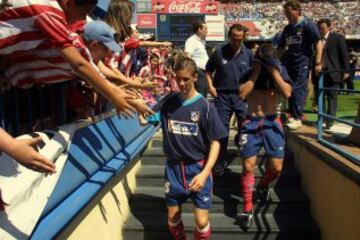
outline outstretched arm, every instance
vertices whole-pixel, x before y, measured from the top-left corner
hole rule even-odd
[[[134,109],[126,100],[129,96],[123,91],[108,81],[104,80],[99,74],[91,65],[91,64],[82,57],[76,49],[76,48],[71,46],[61,49],[62,56],[71,66],[74,71],[95,88],[98,92],[104,96],[113,103],[115,107],[118,111],[126,114],[131,116],[131,111],[134,111]]]
[[[171,47],[172,45],[172,43],[170,42],[165,42],[149,41],[140,41],[140,46],[145,47]]]
[[[42,141],[41,137],[38,137],[30,139],[15,139],[2,129],[0,127],[0,150],[5,152],[15,160],[21,164],[31,169],[48,173],[56,173],[55,166],[52,162],[45,157],[39,154],[33,147],[37,145]]]

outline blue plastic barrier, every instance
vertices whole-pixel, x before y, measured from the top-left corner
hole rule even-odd
[[[110,179],[123,170],[125,166],[140,155],[155,132],[158,128],[151,125],[145,127],[141,127],[138,122],[137,118],[124,119],[116,115],[79,130],[75,134],[72,140],[68,153],[68,159],[58,182],[42,214],[42,216],[32,234],[31,239],[52,239],[85,207]]]

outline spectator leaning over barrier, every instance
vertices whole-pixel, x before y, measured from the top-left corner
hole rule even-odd
[[[254,173],[258,154],[261,148],[264,147],[268,159],[265,172],[259,183],[255,196],[264,200],[268,200],[269,191],[268,184],[278,177],[282,170],[285,144],[284,135],[280,118],[277,115],[277,104],[280,97],[290,98],[292,89],[291,84],[291,80],[285,68],[280,62],[276,56],[275,49],[271,47],[271,44],[264,44],[259,48],[259,53],[255,58],[254,70],[260,73],[257,78],[251,78],[245,83],[240,86],[240,96],[247,99],[248,107],[248,115],[241,128],[241,139],[240,141],[241,155],[243,159],[243,170],[240,182],[244,200],[244,207],[243,211],[239,216],[240,226],[246,230],[250,228],[253,220],[253,192],[255,180]]]
[[[39,154],[34,148],[36,146],[42,141],[41,137],[37,137],[30,139],[15,139],[7,133],[0,127],[0,151],[3,151],[15,160],[26,167],[30,168],[30,169],[48,173],[56,173],[55,166],[52,162],[45,157]]]
[[[169,42],[145,41],[138,39],[138,35],[135,30],[135,34],[132,33],[130,37],[125,40],[124,47],[124,51],[121,57],[120,70],[126,75],[130,75],[130,76],[138,74],[137,70],[136,72],[134,61],[135,63],[138,56],[138,52],[141,48],[162,47],[171,47],[173,43]]]
[[[1,128],[0,129],[0,151],[6,153],[16,161],[21,164],[30,169],[38,171],[53,174],[51,173],[56,173],[55,165],[51,162],[45,157],[39,154],[34,148],[42,141],[41,137],[38,137],[30,139],[15,139],[12,137]],[[0,190],[0,212],[4,211],[7,204],[3,200],[1,194],[1,187]]]
[[[320,61],[321,70],[327,71],[337,71],[339,72],[324,73],[324,87],[335,88],[339,89],[342,82],[349,77],[349,55],[344,36],[336,32],[330,31],[331,24],[329,19],[320,19],[317,23],[320,32],[323,48],[321,62]],[[327,108],[327,114],[335,117],[337,109],[337,98],[338,92],[334,91],[324,91],[328,101]],[[316,99],[318,96],[318,85],[317,83],[321,73],[317,72],[315,78],[316,94]],[[326,128],[329,129],[333,126],[334,121],[330,119],[326,119]]]
[[[207,25],[204,21],[200,20],[193,23],[193,30],[194,34],[187,39],[185,43],[185,53],[194,60],[197,66],[198,75],[198,79],[195,84],[196,90],[206,98],[207,94],[207,85],[205,75],[205,70],[206,64],[209,58],[206,49],[206,44],[205,40],[208,32]]]
[[[251,51],[244,46],[243,42],[247,28],[239,24],[235,24],[230,27],[228,34],[230,42],[224,46],[217,49],[210,57],[206,67],[206,75],[209,91],[212,96],[215,97],[214,102],[219,115],[227,131],[229,131],[229,124],[231,116],[235,112],[238,123],[238,128],[240,131],[242,122],[246,116],[247,108],[247,104],[239,95],[239,88],[242,82],[246,81],[250,74],[253,58]],[[217,164],[214,169],[214,173],[219,175],[223,174],[226,163],[225,159],[227,155],[227,148],[228,138],[221,140],[221,148]],[[215,71],[214,79],[212,76]],[[237,139],[239,135],[235,138]]]
[[[132,13],[134,9],[134,7],[130,1],[124,0],[111,0],[105,20],[112,28],[116,29],[117,43],[122,46],[122,50],[113,54],[111,58],[103,63],[101,61],[98,66],[105,76],[118,83],[122,83],[127,84],[131,87],[140,88],[151,88],[155,85],[151,83],[142,83],[143,79],[135,77],[136,78],[131,78],[125,73],[130,72],[132,63],[131,58],[135,54],[135,49],[141,46],[147,47],[150,46],[164,46],[169,47],[173,44],[169,42],[158,42],[142,41],[137,38],[136,30],[133,38],[131,37],[132,33],[132,29],[130,26]],[[128,41],[128,45],[126,47],[125,42],[130,37],[131,41]]]
[[[0,31],[2,34],[0,38],[0,62],[4,64],[9,56],[18,52],[34,49],[41,48],[42,44],[50,44],[59,49],[63,57],[71,66],[76,73],[91,84],[94,88],[109,99],[114,105],[116,109],[127,114],[134,109],[125,99],[130,96],[123,91],[102,78],[91,65],[91,64],[82,57],[73,45],[73,41],[71,33],[67,27],[69,23],[80,20],[79,16],[85,17],[88,12],[92,9],[97,2],[96,0],[87,1],[83,0],[61,0],[57,1],[47,0],[41,0],[37,1],[33,0],[11,0],[8,1],[11,6],[4,9],[0,14]]]
[[[181,216],[182,213],[181,206],[187,199],[191,199],[195,207],[194,211],[195,219],[194,240],[206,240],[210,238],[211,232],[209,220],[209,210],[211,206],[212,191],[213,183],[211,173],[219,152],[220,146],[219,140],[227,136],[227,133],[213,105],[208,102],[203,96],[196,91],[194,84],[197,79],[197,71],[195,62],[191,59],[186,57],[179,59],[174,68],[179,89],[179,93],[167,98],[158,113],[149,118],[149,122],[156,122],[161,121],[161,125],[164,137],[164,152],[167,158],[165,169],[165,193],[167,208],[168,229],[175,240],[182,240],[186,239],[185,231]]]
[[[88,58],[94,65],[98,65],[100,61],[104,61],[105,58],[109,57],[112,53],[117,52],[121,50],[120,46],[116,43],[114,35],[114,30],[107,24],[100,20],[87,23],[84,27],[82,36],[78,41],[83,41],[84,46],[88,49]],[[102,103],[106,102],[101,97],[96,95],[89,85],[80,79],[81,80],[76,80],[76,87],[70,87],[71,91],[69,102],[70,100],[70,105],[75,111],[78,118],[86,118],[90,117],[95,113],[99,113],[98,109]]]
[[[301,16],[301,6],[299,2],[294,0],[289,0],[283,6],[285,15],[289,22],[287,26],[284,29],[280,37],[278,46],[280,54],[283,57],[281,59],[294,83],[293,88],[293,92],[289,100],[289,105],[291,118],[289,118],[288,127],[292,129],[296,129],[302,126],[302,116],[307,94],[307,84],[310,66],[310,61],[313,54],[313,49],[315,46],[315,64],[316,62],[315,70],[319,71],[321,68],[320,64],[321,58],[322,45],[320,41],[320,35],[315,23],[311,19]]]

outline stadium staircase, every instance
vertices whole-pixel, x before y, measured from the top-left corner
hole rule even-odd
[[[270,185],[270,201],[265,202],[256,201],[255,206],[254,225],[246,232],[241,229],[236,219],[236,213],[242,209],[243,205],[240,189],[240,176],[242,168],[241,163],[234,145],[229,144],[229,159],[231,163],[223,177],[214,178],[213,201],[210,217],[212,232],[212,239],[229,239],[274,239],[299,240],[320,239],[320,232],[310,215],[309,201],[301,189],[301,177],[295,167],[292,159],[285,159],[284,171],[279,179]],[[142,157],[142,166],[137,175],[137,188],[130,200],[131,213],[123,228],[123,239],[139,240],[141,239],[148,240],[152,239],[161,240],[171,239],[167,229],[166,209],[164,195],[164,164],[165,158],[162,152],[162,134],[157,132]],[[188,239],[193,239],[192,233],[194,224],[193,209],[192,203],[189,199],[183,206],[183,219]],[[265,161],[264,154],[260,154],[256,171],[256,183],[258,183],[264,171]]]

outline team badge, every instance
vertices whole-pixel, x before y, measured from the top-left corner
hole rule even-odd
[[[160,20],[161,22],[165,22],[166,20],[166,15],[162,14],[161,16],[160,14]]]
[[[296,34],[299,35],[303,34],[303,30],[304,31],[302,27],[298,27],[296,30]]]
[[[191,112],[191,120],[194,122],[198,122],[200,118],[200,112],[198,111],[195,111]]]

